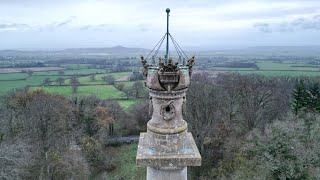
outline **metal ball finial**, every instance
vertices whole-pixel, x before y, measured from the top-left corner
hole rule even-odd
[[[170,13],[170,9],[168,7],[166,10],[167,13]]]

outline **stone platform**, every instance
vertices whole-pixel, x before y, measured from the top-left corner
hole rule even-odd
[[[163,152],[163,149],[159,143],[158,147],[153,144],[155,143],[149,143],[153,140],[148,139],[147,133],[141,133],[140,136],[137,154],[136,161],[138,166],[146,167],[151,167],[157,169],[175,169],[179,167],[194,166],[201,166],[201,157],[194,140],[191,133],[187,132],[185,141],[181,147],[179,147],[177,151],[172,152],[168,153],[169,152]]]

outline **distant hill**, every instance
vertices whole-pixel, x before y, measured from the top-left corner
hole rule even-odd
[[[68,53],[100,53],[117,54],[124,54],[139,53],[143,53],[151,51],[143,48],[132,48],[121,46],[120,45],[118,46],[107,48],[84,48],[66,49],[61,51],[61,52]]]
[[[111,47],[99,48],[76,48],[60,50],[48,51],[49,50],[43,51],[32,51],[12,50],[2,50],[0,51],[0,55],[5,56],[14,56],[33,55],[57,55],[62,54],[60,55],[68,54],[72,54],[77,55],[75,54],[86,55],[106,55],[117,56],[142,55],[146,54],[151,51],[150,50],[142,48],[131,48],[122,46],[118,45],[120,46]]]
[[[189,55],[196,54],[196,56],[242,56],[255,57],[259,56],[263,57],[282,56],[294,56],[303,57],[320,56],[320,46],[259,46],[255,47],[252,47],[233,49],[209,50],[201,51],[202,50],[185,52]],[[52,56],[72,56],[70,57],[79,56],[114,56],[118,57],[131,56],[147,55],[151,50],[142,48],[137,48],[125,47],[120,45],[114,47],[92,48],[77,48],[58,50],[29,51],[15,50],[0,50],[0,56],[38,56],[45,57],[49,55]],[[175,55],[175,50],[171,48],[171,55]]]
[[[251,47],[235,49],[221,50],[218,51],[216,50],[199,52],[200,55],[209,56],[213,56],[217,55],[222,56],[230,56],[234,55],[247,56],[269,56],[267,57],[274,56],[297,56],[306,57],[317,56],[317,58],[320,54],[320,46],[259,46],[255,47]]]

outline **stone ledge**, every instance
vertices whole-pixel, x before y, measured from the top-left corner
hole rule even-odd
[[[137,152],[136,163],[139,166],[145,167],[147,166],[156,168],[173,167],[197,166],[201,166],[201,157],[194,140],[191,133],[189,131],[187,134],[188,137],[186,141],[187,141],[183,147],[179,148],[180,150],[174,153],[163,153],[156,150],[160,148],[152,147],[151,146],[147,141],[147,133],[141,133],[140,135],[138,148]]]

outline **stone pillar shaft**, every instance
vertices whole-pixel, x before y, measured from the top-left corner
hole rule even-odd
[[[185,167],[169,170],[161,170],[150,167],[147,167],[147,180],[171,180],[169,179],[177,180],[187,180],[187,167]]]
[[[139,142],[136,160],[137,165],[147,167],[147,180],[187,180],[187,166],[201,166],[201,157],[198,150],[191,133],[187,132],[187,123],[183,118],[183,110],[185,106],[186,98],[186,92],[190,84],[190,76],[192,72],[192,67],[194,63],[194,57],[188,60],[188,64],[179,65],[178,63],[174,63],[172,58],[167,55],[166,58],[167,62],[164,63],[164,59],[159,58],[159,65],[148,65],[147,60],[141,57],[141,61],[143,65],[144,69],[143,73],[146,79],[145,83],[149,91],[150,100],[149,107],[152,112],[152,117],[147,124],[147,132],[140,134]],[[170,11],[168,8],[167,13]]]

